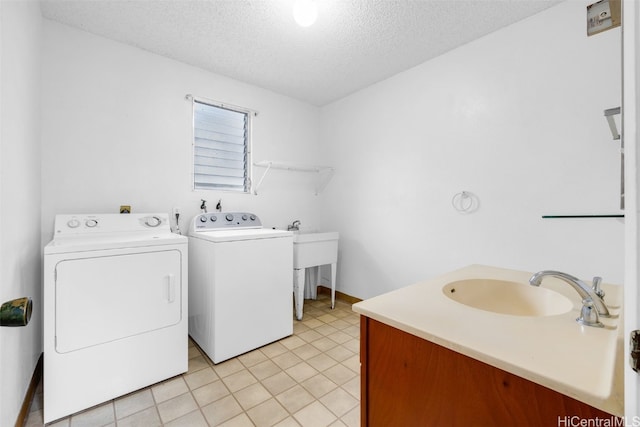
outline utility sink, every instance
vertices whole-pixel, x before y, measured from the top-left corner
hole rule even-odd
[[[442,288],[443,293],[452,300],[471,307],[495,313],[519,316],[551,316],[565,313],[573,309],[573,304],[568,298],[561,294],[543,287],[534,287],[527,284],[503,280],[491,279],[468,279],[449,283]]]
[[[303,314],[303,310],[305,279],[305,268],[315,267],[328,264],[331,265],[331,308],[335,307],[335,285],[337,265],[337,260],[339,232],[300,232],[298,231],[293,233],[293,255],[294,277],[294,289],[296,312],[296,316],[298,320],[302,320]],[[311,295],[315,300],[315,294],[316,283],[311,283]]]
[[[294,232],[293,238],[294,254],[294,269],[298,269],[327,264],[332,264],[337,262],[337,252],[339,236],[339,232]]]

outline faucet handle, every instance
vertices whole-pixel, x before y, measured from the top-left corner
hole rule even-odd
[[[593,289],[595,294],[602,299],[604,299],[605,293],[601,288],[602,277],[596,276],[593,279],[592,284],[593,282],[592,289]]]
[[[580,317],[575,320],[579,323],[587,326],[600,327],[605,327],[599,320],[599,316],[597,311],[594,307],[594,301],[590,298],[585,298],[582,302],[583,306],[581,310]]]

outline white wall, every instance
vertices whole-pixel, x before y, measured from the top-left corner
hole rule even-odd
[[[0,12],[0,208],[0,304],[11,299],[27,296],[33,298],[34,310],[30,323],[25,327],[0,327],[0,426],[14,425],[37,362],[42,350],[40,226],[40,117],[39,113],[40,81],[41,16],[38,3],[22,1],[0,1]]]
[[[607,282],[623,283],[623,221],[614,219],[542,220],[541,214],[620,214],[618,198],[620,169],[619,143],[613,141],[602,110],[620,105],[620,28],[587,38],[585,12],[588,1],[569,1],[480,39],[322,108],[322,155],[336,167],[337,173],[322,197],[323,228],[341,232],[337,288],[350,295],[366,298],[470,264],[477,263],[531,271],[555,268],[586,279],[601,274]],[[473,214],[458,214],[451,205],[452,196],[464,190],[478,196],[481,207]]]
[[[208,200],[209,211],[213,210],[221,197],[224,211],[245,210],[257,213],[265,225],[283,227],[297,219],[310,226],[317,223],[316,197],[310,176],[293,172],[275,172],[264,179],[259,196],[191,190],[191,103],[185,100],[185,94],[191,94],[257,110],[259,114],[253,121],[253,141],[254,161],[271,160],[315,164],[319,153],[319,108],[256,87],[248,85],[141,50],[56,23],[44,20],[42,126],[43,161],[42,240],[44,245],[51,239],[54,216],[59,213],[118,212],[119,205],[130,204],[134,212],[171,212],[173,207],[181,207],[186,221],[199,212],[200,198]],[[265,169],[256,169],[255,180],[259,179]],[[183,221],[181,229],[186,231],[188,224]]]

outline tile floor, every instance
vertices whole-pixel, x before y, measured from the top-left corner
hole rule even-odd
[[[336,308],[331,310],[328,295],[318,295],[318,301],[306,300],[303,321],[294,321],[294,332],[292,336],[219,364],[215,365],[189,340],[189,371],[184,374],[121,397],[50,424],[49,427],[112,426],[185,426],[189,427],[208,426],[242,427],[247,426],[300,426],[304,427],[325,426],[360,426],[359,316],[350,310],[352,305],[336,300]],[[40,385],[31,407],[26,426],[43,426],[42,407],[42,390]]]

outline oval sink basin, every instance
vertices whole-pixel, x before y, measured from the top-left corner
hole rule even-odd
[[[496,313],[520,316],[551,316],[565,313],[573,309],[573,303],[566,297],[554,291],[541,287],[536,287],[515,282],[493,279],[469,279],[449,283],[442,288],[444,294],[451,299],[462,304],[478,309]]]

